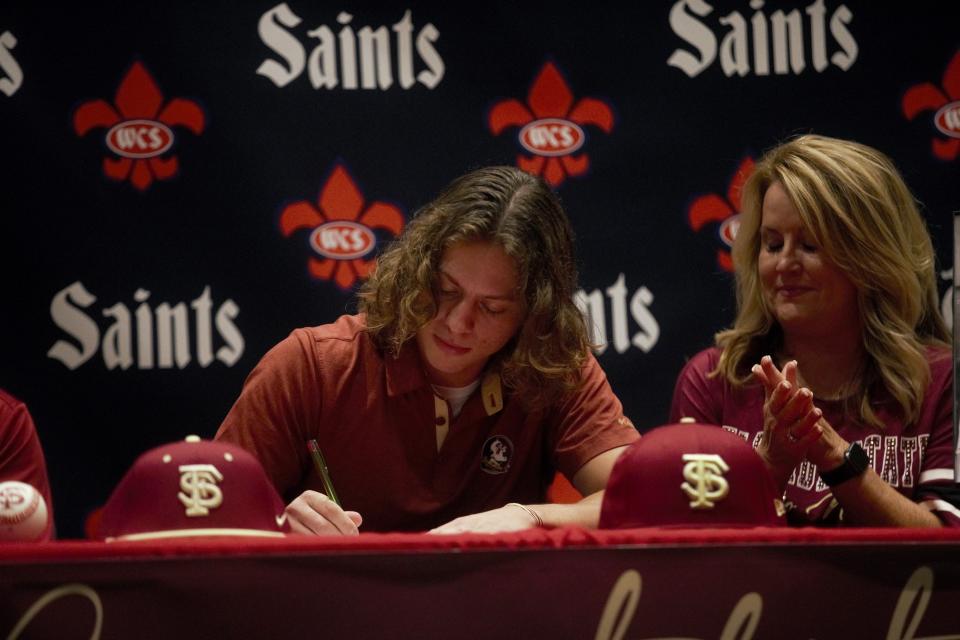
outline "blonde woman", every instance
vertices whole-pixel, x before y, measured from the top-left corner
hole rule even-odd
[[[216,435],[254,452],[289,503],[286,512],[295,531],[314,534],[356,534],[362,521],[365,531],[505,531],[565,524],[597,526],[602,491],[617,455],[639,437],[589,349],[584,320],[572,300],[576,284],[572,229],[556,196],[543,181],[510,166],[479,169],[459,178],[414,217],[400,238],[378,260],[376,271],[359,292],[361,314],[345,316],[328,325],[297,330],[266,354],[248,378],[239,397]],[[541,504],[556,469],[564,473],[586,498],[578,504]],[[328,497],[308,454],[307,443],[315,439],[323,451],[341,504]]]
[[[933,246],[914,199],[890,160],[878,150],[853,142],[806,134],[768,151],[744,186],[740,225],[734,247],[738,311],[733,327],[716,334],[716,346],[697,354],[684,368],[677,381],[670,415],[724,426],[754,444],[785,493],[790,521],[796,524],[843,524],[855,526],[960,526],[960,497],[953,476],[952,407],[952,360],[948,334],[938,308]]]

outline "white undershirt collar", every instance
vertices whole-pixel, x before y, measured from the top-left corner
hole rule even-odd
[[[460,387],[447,387],[431,384],[431,386],[436,394],[446,400],[450,405],[454,417],[458,416],[467,400],[470,396],[480,385],[480,378],[467,385]]]

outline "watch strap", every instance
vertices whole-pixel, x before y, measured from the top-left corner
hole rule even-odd
[[[859,443],[853,442],[847,449],[844,454],[844,461],[839,467],[826,471],[820,471],[820,476],[824,483],[829,487],[834,487],[858,476],[864,473],[869,466],[869,457]]]

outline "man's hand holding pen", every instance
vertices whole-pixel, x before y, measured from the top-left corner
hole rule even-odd
[[[323,483],[326,494],[311,490],[307,490],[291,502],[285,510],[293,532],[311,535],[358,535],[358,528],[362,522],[362,517],[357,511],[344,511],[341,507],[328,470],[325,459],[317,441],[313,439],[306,443],[318,475]]]
[[[293,532],[311,535],[358,535],[358,528],[362,522],[362,516],[357,511],[345,511],[325,494],[308,489],[295,499],[286,507],[285,512],[288,518]]]

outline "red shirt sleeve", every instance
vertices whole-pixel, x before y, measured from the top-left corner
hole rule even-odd
[[[312,341],[309,332],[302,330],[296,330],[267,353],[249,375],[238,398],[219,428],[215,439],[233,443],[251,452],[261,463],[274,485],[285,498],[289,490],[298,485],[309,461],[305,443],[311,436],[311,426],[319,422],[320,394]]]
[[[683,418],[694,418],[698,423],[723,425],[723,391],[722,380],[719,376],[711,378],[707,375],[715,369],[719,358],[719,350],[711,347],[695,355],[683,368],[677,379],[671,405],[670,420],[673,424]]]
[[[53,502],[43,453],[33,420],[25,404],[7,393],[0,391],[0,481],[14,480],[30,484],[44,497],[48,512],[48,523],[41,540],[51,540],[54,536]]]
[[[593,355],[589,354],[588,359],[582,370],[582,385],[551,410],[550,419],[553,423],[554,459],[557,467],[570,481],[582,466],[598,455],[615,448],[628,445],[639,439],[639,433],[631,421],[624,414],[622,405],[610,386],[605,374]]]

